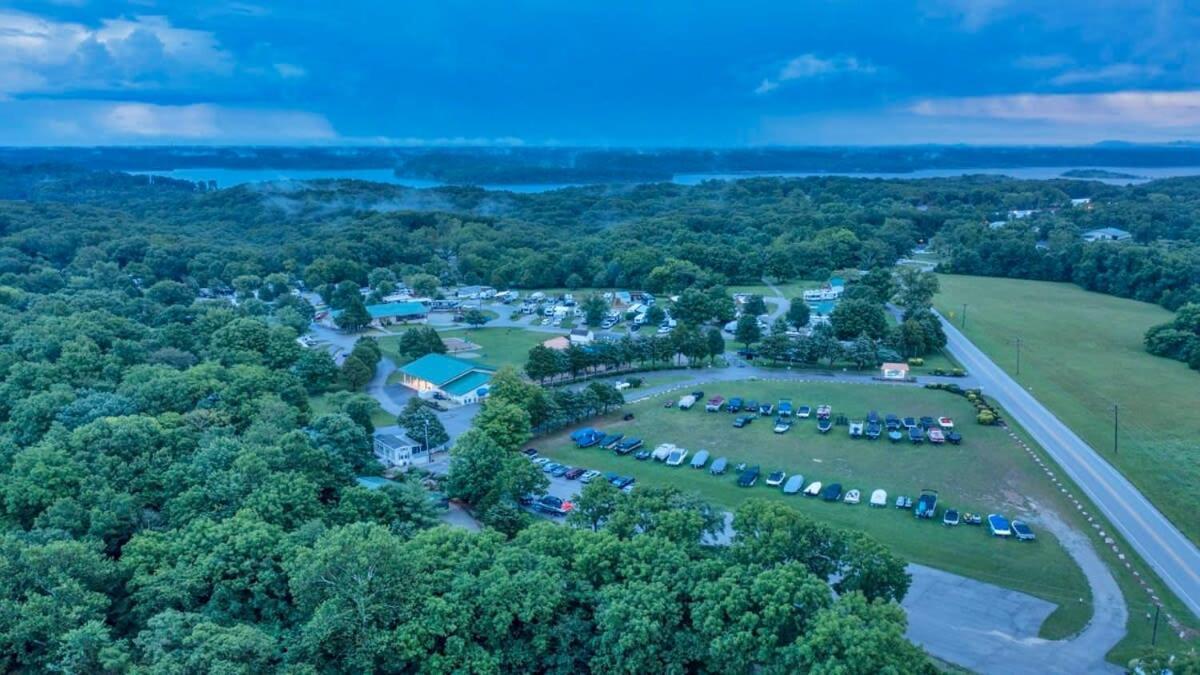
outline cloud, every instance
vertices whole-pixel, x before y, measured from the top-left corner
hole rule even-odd
[[[933,8],[927,13],[937,16],[949,15],[957,19],[962,29],[971,32],[977,31],[991,23],[1011,4],[1009,0],[939,0],[933,4]]]
[[[300,66],[289,63],[276,63],[272,66],[279,76],[285,79],[295,79],[307,77],[307,70]]]
[[[225,144],[234,143],[320,143],[340,140],[337,132],[323,115],[299,110],[253,107],[237,107],[203,103],[183,105],[163,105],[141,102],[120,102],[89,100],[19,100],[0,103],[0,117],[7,121],[0,129],[0,144],[25,145],[31,137],[41,144],[84,145],[139,143],[199,142]]]
[[[1123,127],[1136,124],[1166,129],[1172,128],[1189,129],[1200,125],[1200,90],[1174,91],[1148,91],[1130,90],[1095,94],[1026,94],[921,100],[910,106],[907,111],[919,116],[930,117],[1024,121],[1041,121],[1068,124]]]
[[[774,79],[764,78],[754,92],[761,95],[777,89],[784,82],[795,80],[821,78],[845,74],[872,74],[876,72],[876,67],[853,56],[840,55],[824,58],[811,53],[806,53],[792,59],[782,66]]]
[[[1063,72],[1051,79],[1052,84],[1061,86],[1077,84],[1128,82],[1132,81],[1145,82],[1159,76],[1162,72],[1162,67],[1151,65],[1142,65],[1127,63],[1118,63],[1096,68],[1071,70]]]
[[[92,94],[101,92],[118,93],[160,90],[194,92],[219,82],[228,82],[241,72],[235,57],[211,32],[177,27],[163,15],[105,19],[94,25],[55,20],[27,13],[0,10],[0,96],[31,95],[67,95],[80,92]],[[275,77],[291,78],[304,69],[289,63],[271,70]]]
[[[1064,54],[1042,54],[1038,55],[1028,55],[1020,57],[1013,62],[1015,66],[1022,69],[1033,70],[1053,70],[1065,67],[1074,63],[1074,59]]]

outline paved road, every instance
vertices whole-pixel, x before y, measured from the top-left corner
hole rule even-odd
[[[1167,585],[1196,615],[1200,617],[1200,551],[1117,470],[967,339],[961,332],[943,318],[942,322],[948,338],[947,349],[972,375],[986,395],[993,398],[1043,446],[1047,452],[1080,487]]]

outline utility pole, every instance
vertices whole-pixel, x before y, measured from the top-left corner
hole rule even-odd
[[[962,314],[960,328],[965,329],[966,322],[967,316],[967,308],[968,306],[966,302],[962,306]]]
[[[1161,606],[1156,604],[1153,624],[1152,637],[1152,647],[1156,645],[1156,641],[1157,631],[1159,621],[1159,617]]]
[[[427,464],[431,464],[433,461],[432,454],[432,450],[429,444],[429,419],[428,415],[432,413],[425,412],[427,413],[423,416],[424,428],[424,432],[423,445],[425,446],[427,457]]]
[[[1114,403],[1112,408],[1114,415],[1114,420],[1113,443],[1114,454],[1118,454],[1119,449],[1118,445],[1119,429],[1119,404]]]
[[[1016,368],[1015,372],[1016,376],[1020,376],[1021,351],[1022,341],[1022,337],[1015,337],[1016,353]]]

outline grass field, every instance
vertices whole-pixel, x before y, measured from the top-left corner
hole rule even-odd
[[[1157,306],[1088,292],[1067,284],[975,277],[941,276],[941,291],[934,301],[940,312],[960,324],[963,303],[968,303],[965,333],[975,344],[1026,387],[1056,415],[1123,472],[1187,536],[1200,544],[1200,492],[1200,452],[1197,448],[1200,437],[1200,375],[1178,362],[1153,356],[1143,351],[1142,336],[1148,327],[1171,319],[1171,313]],[[1120,406],[1119,451],[1113,452],[1113,404]],[[1016,337],[1022,339],[1020,373],[1016,374]]]
[[[937,446],[850,439],[842,426],[825,435],[817,434],[814,420],[799,421],[789,434],[773,434],[769,419],[758,420],[743,430],[731,427],[733,415],[662,408],[667,394],[629,407],[638,417],[628,423],[615,416],[595,422],[593,426],[642,438],[650,448],[665,441],[762,466],[764,473],[779,469],[828,484],[835,481],[863,492],[864,504],[854,506],[783,495],[778,488],[767,488],[763,479],[752,489],[737,488],[733,472],[717,478],[704,471],[639,461],[598,449],[576,449],[563,432],[538,444],[545,454],[568,464],[621,472],[651,484],[669,484],[697,492],[713,503],[732,509],[749,495],[782,500],[803,512],[834,525],[866,531],[909,560],[1024,591],[1060,604],[1044,629],[1046,637],[1060,637],[1078,631],[1091,616],[1090,593],[1081,572],[1051,534],[1040,530],[1038,542],[1029,544],[993,539],[980,527],[945,528],[938,522],[916,521],[909,511],[869,508],[865,503],[874,488],[886,489],[892,502],[899,493],[915,497],[923,487],[939,490],[940,505],[984,513],[999,511],[1011,516],[1034,515],[1034,503],[1065,512],[1061,497],[1003,429],[973,425],[972,409],[964,399],[945,392],[909,387],[817,383],[741,382],[705,386],[706,393],[773,401],[787,395],[798,405],[828,403],[837,411],[861,417],[869,409],[912,416],[949,414],[959,420],[964,439],[962,446]]]
[[[498,367],[511,364],[519,370],[523,368],[530,348],[554,336],[550,333],[524,330],[520,328],[484,328],[475,329],[461,329],[438,332],[444,338],[459,338],[480,345],[480,349],[453,355],[460,358],[475,359],[483,365]],[[383,350],[399,364],[406,363],[409,359],[400,356],[396,350],[398,338],[382,338],[380,342]]]
[[[328,393],[315,396],[310,396],[309,401],[313,417],[333,411],[328,401]],[[372,423],[377,427],[396,425],[396,417],[386,412],[377,403],[371,415]]]

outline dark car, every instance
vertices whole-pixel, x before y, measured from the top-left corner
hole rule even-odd
[[[757,400],[748,400],[744,405],[744,410],[753,415],[757,415],[759,406]]]
[[[648,449],[644,449],[637,452],[633,457],[637,460],[642,461],[648,460],[652,456],[652,452]]]
[[[743,400],[739,397],[733,397],[728,401],[727,406],[727,410],[731,413],[735,413],[739,412],[742,408],[743,404]]]
[[[690,393],[698,402],[704,399],[704,390],[697,390]]]
[[[563,477],[569,480],[574,480],[580,478],[586,470],[581,468],[574,468],[564,473]]]
[[[534,458],[539,454],[537,449],[531,447],[523,450],[522,454],[530,458]]]
[[[644,442],[640,439],[634,438],[626,438],[618,443],[615,448],[615,452],[620,455],[625,455],[630,453],[642,446]]]
[[[738,416],[733,423],[734,428],[742,428],[746,426],[751,422],[753,418],[746,416]]]
[[[533,506],[537,510],[552,515],[564,515],[570,512],[574,507],[573,503],[551,495],[545,495],[536,501]]]
[[[623,434],[613,434],[609,435],[605,435],[599,443],[600,447],[607,449],[612,449],[624,438]]]
[[[550,472],[551,476],[556,477],[563,477],[573,468],[565,465],[560,465]]]
[[[627,413],[621,418],[625,421],[630,421],[634,419],[635,415],[632,413]]]
[[[619,488],[623,489],[635,483],[636,479],[632,477],[626,476],[620,476],[617,480],[613,481],[613,485]]]
[[[756,483],[760,473],[760,466],[753,466],[745,469],[739,474],[738,481],[738,485],[741,487],[751,487]]]

